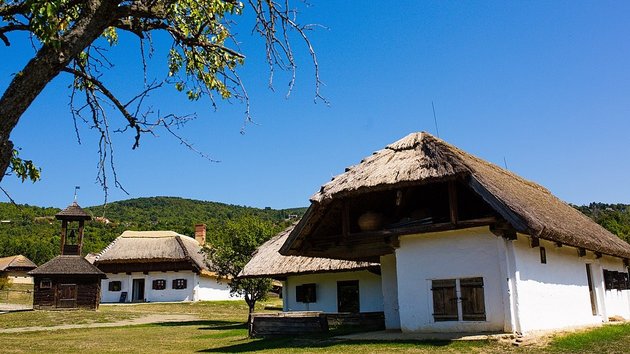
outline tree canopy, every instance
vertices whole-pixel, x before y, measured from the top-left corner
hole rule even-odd
[[[39,171],[31,161],[20,159],[9,136],[22,115],[49,82],[62,72],[73,78],[70,97],[71,113],[78,139],[77,123],[85,123],[100,134],[98,179],[106,189],[108,169],[112,171],[115,185],[119,186],[113,164],[112,130],[133,132],[132,148],[138,148],[142,134],[151,134],[157,129],[164,129],[192,149],[192,145],[174,131],[173,127],[183,124],[191,117],[171,113],[160,114],[143,106],[144,100],[149,93],[165,85],[170,85],[193,101],[206,96],[214,106],[215,98],[224,99],[232,97],[243,100],[246,106],[245,120],[250,120],[248,95],[236,69],[244,63],[245,56],[240,52],[231,30],[234,19],[248,7],[255,15],[254,32],[260,35],[265,43],[265,56],[270,68],[270,85],[272,84],[274,67],[292,71],[289,93],[295,81],[296,65],[288,32],[295,32],[305,44],[314,64],[316,81],[315,98],[321,98],[316,54],[305,32],[313,26],[297,24],[296,14],[287,1],[281,2],[270,0],[248,0],[247,4],[233,0],[0,0],[0,41],[10,48],[12,32],[27,32],[35,49],[33,58],[15,75],[0,98],[0,182],[8,169],[23,179],[39,179]],[[139,38],[141,58],[146,71],[145,53],[152,51],[152,33],[165,32],[172,40],[164,65],[168,69],[166,79],[147,80],[136,95],[125,99],[108,88],[106,82],[108,70],[114,69],[103,47],[117,44],[122,31]],[[110,117],[110,107],[123,119],[118,122]]]

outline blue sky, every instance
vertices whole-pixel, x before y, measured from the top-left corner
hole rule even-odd
[[[151,96],[151,104],[162,112],[197,113],[199,118],[178,131],[220,163],[210,163],[187,150],[164,132],[157,138],[144,136],[139,150],[132,151],[133,135],[119,133],[115,138],[116,159],[119,178],[130,195],[111,188],[110,201],[145,196],[167,195],[261,207],[283,208],[308,205],[308,199],[322,184],[376,150],[416,130],[436,133],[431,104],[435,104],[440,137],[467,151],[502,166],[506,161],[510,170],[543,185],[565,201],[581,204],[593,201],[630,203],[630,168],[627,157],[630,147],[630,11],[630,2],[515,2],[317,1],[306,7],[299,1],[301,23],[317,23],[328,27],[309,33],[319,59],[324,94],[331,104],[313,103],[314,79],[306,48],[297,40],[293,42],[299,65],[297,84],[289,100],[284,98],[288,75],[277,75],[275,92],[267,88],[268,72],[263,59],[262,42],[251,34],[252,21],[248,13],[238,18],[237,35],[247,59],[240,72],[249,93],[255,122],[241,135],[244,105],[223,102],[215,112],[208,101],[190,102],[169,87]],[[42,180],[34,184],[7,177],[1,183],[18,203],[62,207],[71,202],[74,185],[81,185],[79,200],[82,205],[97,205],[103,202],[103,192],[95,182],[97,157],[96,135],[86,127],[81,128],[82,145],[77,144],[68,107],[68,77],[60,76],[50,83],[22,118],[12,136],[23,157],[33,159],[43,170]],[[109,50],[116,67],[108,73],[105,82],[120,96],[131,97],[142,87],[137,39],[123,35],[118,46]],[[29,42],[13,35],[13,47],[0,47],[0,91],[7,87],[11,76],[34,54]],[[166,37],[155,36],[156,52],[150,63],[153,75],[164,75]]]

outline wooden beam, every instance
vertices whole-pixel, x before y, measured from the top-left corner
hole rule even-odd
[[[624,258],[623,261],[623,263],[625,267],[629,267],[630,265],[630,260],[626,258]]]
[[[347,199],[346,198],[343,202],[342,215],[342,238],[343,240],[347,239],[348,235],[350,231],[350,208],[349,203]]]
[[[490,192],[478,181],[473,177],[469,177],[468,182],[469,186],[487,203],[506,220],[519,232],[528,233],[529,229],[526,222],[517,214],[510,209],[501,201]]]
[[[586,254],[586,250],[583,248],[580,247],[576,250],[578,250],[578,256],[580,257],[584,257]]]
[[[457,191],[455,181],[449,181],[448,184],[449,207],[450,211],[450,220],[452,224],[457,225],[458,221],[458,212],[457,195]]]
[[[557,248],[561,248],[563,245],[562,243],[557,241],[556,243],[555,241],[555,245]]]
[[[61,235],[60,254],[64,255],[64,250],[66,241],[67,231],[67,224],[68,224],[67,220],[62,220]]]
[[[540,241],[538,237],[536,237],[532,236],[530,242],[530,247],[532,248],[539,247],[540,245]]]
[[[602,258],[602,253],[600,252],[594,252],[594,253],[596,257],[596,259],[598,259]]]
[[[489,228],[492,233],[497,236],[502,237],[508,240],[516,240],[517,238],[516,230],[506,221],[502,220],[490,225]]]

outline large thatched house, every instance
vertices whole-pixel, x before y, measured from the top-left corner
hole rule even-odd
[[[630,320],[630,304],[627,267],[630,256],[630,246],[540,186],[495,165],[480,159],[426,133],[414,133],[376,152],[323,186],[311,199],[311,206],[279,251],[283,254],[367,261],[380,261],[387,327],[411,331],[502,331],[522,333],[531,331],[601,323],[616,315]]]
[[[36,264],[26,257],[22,255],[16,255],[7,257],[0,258],[0,278],[6,278],[14,284],[33,284],[33,280],[31,276],[26,273],[36,268]]]
[[[261,277],[272,278],[283,282],[282,294],[284,311],[360,312],[383,312],[383,298],[381,288],[380,265],[377,263],[296,256],[283,256],[278,252],[295,226],[291,226],[259,247],[248,264],[244,268],[239,277]]]
[[[96,257],[94,264],[108,276],[102,283],[101,301],[106,303],[117,302],[157,302],[240,299],[230,295],[228,280],[220,278],[208,269],[201,245],[205,244],[205,225],[196,225],[196,239],[170,231],[126,231],[109,245]]]

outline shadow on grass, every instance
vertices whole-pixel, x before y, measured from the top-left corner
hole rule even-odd
[[[421,346],[429,350],[447,346],[454,344],[454,342],[449,340],[415,341],[411,340],[397,341],[385,341],[369,340],[353,341],[334,338],[330,336],[305,336],[300,338],[290,337],[283,337],[256,339],[246,342],[215,348],[209,348],[198,352],[217,353],[233,353],[252,352],[264,350],[287,349],[287,350],[298,349],[322,349],[345,345],[351,345],[357,347],[366,346],[365,352],[370,352],[379,351],[377,347],[412,347]]]
[[[223,330],[242,329],[246,329],[247,327],[245,323],[232,321],[208,320],[195,320],[193,321],[164,322],[152,324],[154,325],[166,327],[193,326],[200,326],[199,330]]]

